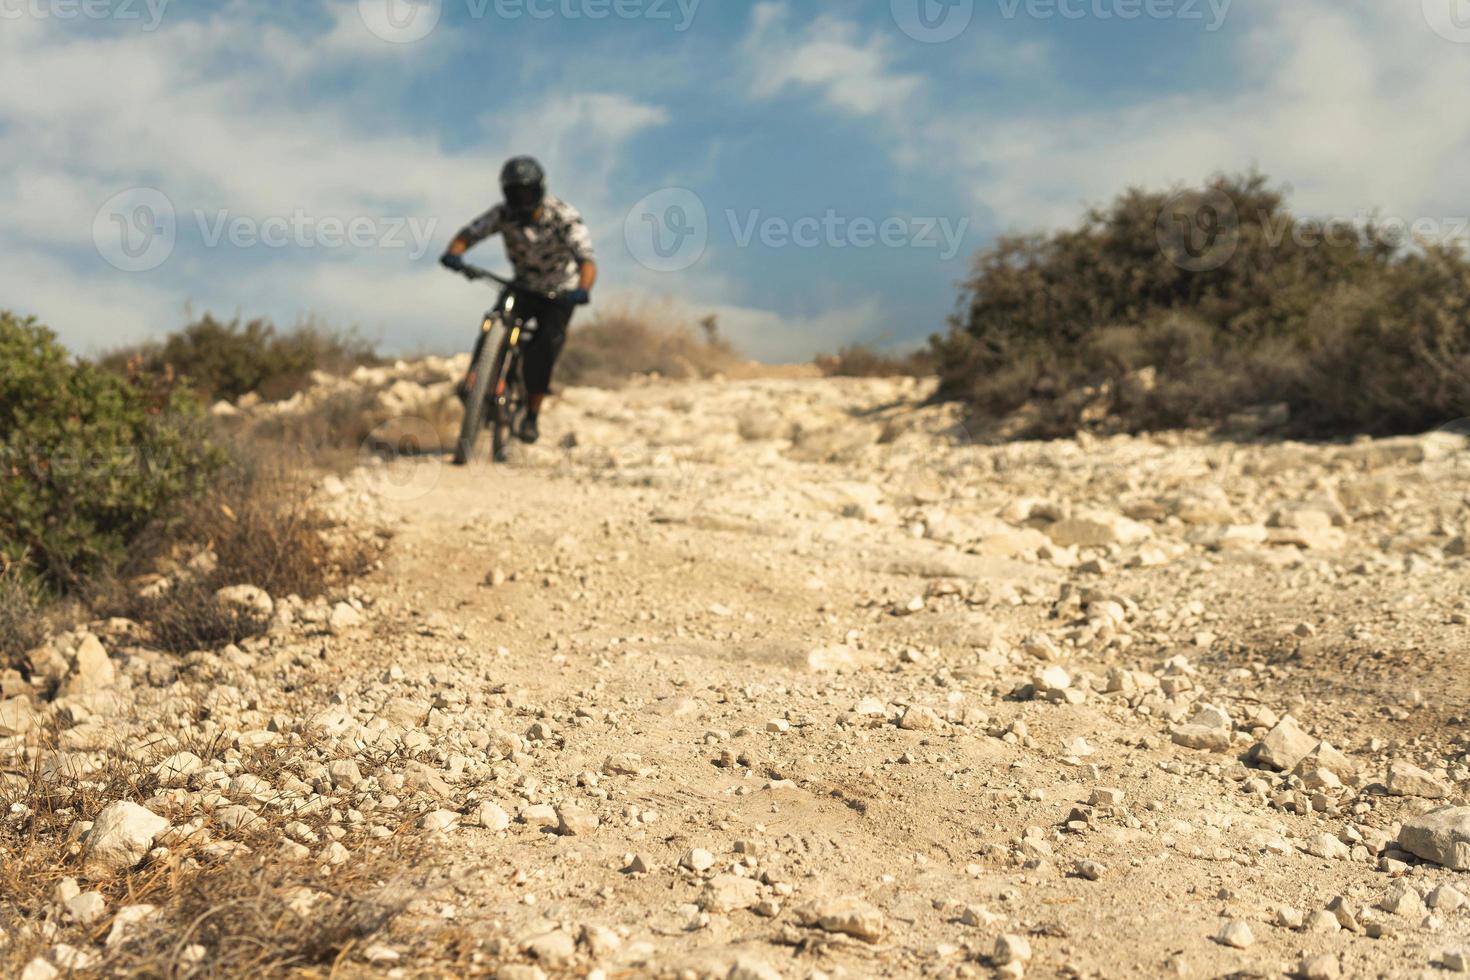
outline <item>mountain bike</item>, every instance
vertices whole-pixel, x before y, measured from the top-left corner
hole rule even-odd
[[[518,281],[466,264],[459,272],[472,281],[487,281],[502,288],[497,303],[483,317],[474,357],[464,388],[465,413],[454,454],[454,465],[467,465],[473,455],[482,430],[487,427],[491,428],[493,460],[498,463],[506,462],[509,443],[522,424],[529,406],[529,397],[524,378],[523,349],[534,331],[517,313],[517,298],[524,295],[555,301],[556,294],[535,290]],[[498,328],[502,329],[498,343],[492,343],[492,333]]]

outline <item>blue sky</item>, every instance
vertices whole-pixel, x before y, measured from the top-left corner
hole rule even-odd
[[[1293,190],[1293,202],[1306,213],[1352,217],[1370,209],[1449,222],[1470,210],[1464,162],[1470,130],[1470,22],[1450,18],[1460,0],[1292,0],[873,0],[820,3],[656,0],[86,0],[0,0],[0,167],[14,177],[0,185],[0,305],[41,317],[79,351],[101,350],[178,327],[189,310],[354,325],[398,351],[461,348],[486,296],[433,265],[452,233],[496,198],[496,172],[506,155],[533,152],[549,166],[553,191],[584,210],[605,268],[596,304],[666,304],[694,318],[712,312],[748,354],[796,359],[856,341],[905,346],[942,327],[973,254],[1002,231],[1059,228],[1128,185],[1196,184],[1214,172],[1257,166]],[[504,267],[498,242],[475,253],[486,266]]]

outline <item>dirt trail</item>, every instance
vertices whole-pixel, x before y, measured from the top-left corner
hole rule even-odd
[[[1414,763],[1456,803],[1470,794],[1463,720],[1470,715],[1464,444],[1437,438],[1332,446],[1225,444],[1181,437],[973,446],[952,408],[926,406],[918,381],[754,380],[569,392],[548,418],[543,446],[520,451],[510,467],[454,469],[422,458],[366,471],[353,483],[385,506],[398,535],[375,592],[375,635],[357,642],[374,672],[345,683],[344,703],[365,715],[395,696],[435,701],[430,730],[465,814],[490,800],[512,818],[508,830],[458,829],[444,839],[454,913],[487,943],[479,961],[508,975],[549,975],[834,976],[987,975],[997,968],[1040,976],[1279,975],[1324,954],[1348,976],[1419,976],[1470,936],[1470,913],[1422,906],[1432,887],[1467,877],[1395,851],[1398,822],[1444,802],[1384,792],[1390,762]],[[1345,751],[1294,777],[1238,761],[1289,711],[1311,735]],[[1340,897],[1358,914],[1303,930],[1284,926]],[[1255,935],[1247,949],[1211,940],[1232,919]],[[994,954],[1000,934],[1025,937],[1032,958]],[[1416,893],[1393,913],[1373,908],[1402,883]]]

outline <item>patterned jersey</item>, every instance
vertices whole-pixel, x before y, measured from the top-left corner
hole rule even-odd
[[[580,264],[595,259],[592,241],[580,214],[575,208],[548,194],[532,223],[526,227],[508,217],[504,204],[497,204],[466,227],[460,234],[470,247],[497,233],[503,236],[507,254],[518,278],[533,288],[545,291],[561,291],[577,288]]]

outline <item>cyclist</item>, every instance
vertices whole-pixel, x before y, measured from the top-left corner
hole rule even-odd
[[[538,416],[543,400],[549,392],[554,365],[563,347],[574,308],[588,303],[598,272],[590,236],[577,209],[546,192],[545,171],[535,159],[521,155],[506,162],[499,178],[504,199],[459,232],[440,261],[447,269],[462,271],[466,251],[492,235],[501,234],[517,280],[537,291],[555,294],[556,300],[525,294],[518,296],[517,309],[527,321],[535,321],[536,329],[524,352],[524,370],[530,404],[518,437],[530,444],[539,439]],[[468,390],[467,380],[461,383],[461,391]]]

